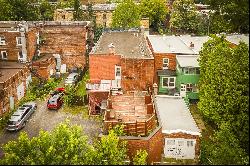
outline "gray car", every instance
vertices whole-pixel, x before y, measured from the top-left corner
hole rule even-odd
[[[15,111],[9,120],[7,125],[6,129],[10,131],[16,131],[24,127],[25,126],[27,121],[31,115],[37,108],[37,104],[34,102],[29,102],[24,104]]]

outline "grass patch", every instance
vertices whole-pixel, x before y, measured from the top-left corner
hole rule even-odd
[[[88,108],[85,106],[72,106],[70,107],[65,105],[63,108],[63,112],[69,113],[75,115],[82,114],[86,114],[87,113],[88,115]]]

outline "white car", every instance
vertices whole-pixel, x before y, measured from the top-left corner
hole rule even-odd
[[[77,81],[78,77],[78,73],[70,73],[69,75],[65,80],[65,86],[69,85],[70,86],[75,85]]]
[[[37,104],[34,102],[29,102],[24,104],[15,111],[9,120],[6,129],[10,131],[16,131],[22,128],[26,125],[26,122],[34,111],[37,109]]]

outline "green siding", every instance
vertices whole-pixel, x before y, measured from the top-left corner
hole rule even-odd
[[[177,75],[176,80],[176,87],[179,92],[180,90],[181,83],[182,84],[188,84],[186,83],[198,84],[198,83],[200,76],[199,74],[185,74],[179,70],[176,70]],[[198,99],[198,93],[196,92],[186,92],[187,95],[189,99]]]

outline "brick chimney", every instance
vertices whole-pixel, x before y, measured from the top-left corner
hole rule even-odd
[[[109,47],[109,52],[110,54],[114,54],[115,52],[115,47],[113,43],[111,43],[107,46]]]

